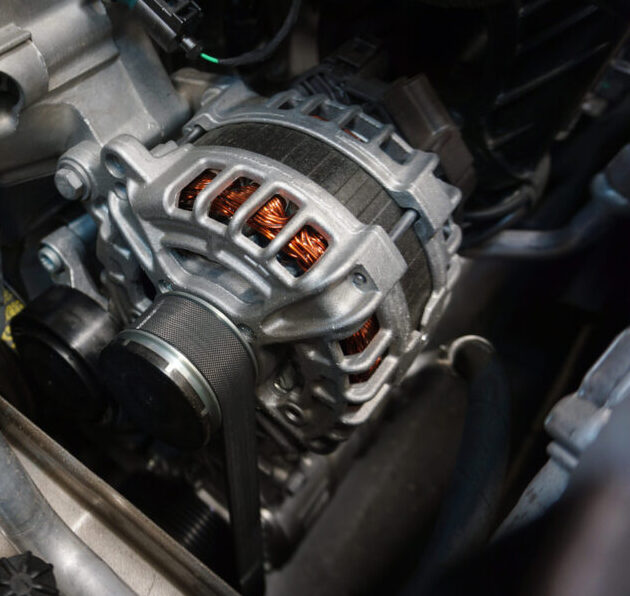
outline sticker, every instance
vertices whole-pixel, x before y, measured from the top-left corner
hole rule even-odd
[[[5,327],[2,334],[2,341],[6,342],[11,348],[15,349],[15,345],[11,334],[10,323],[11,319],[24,309],[24,304],[9,291],[5,288],[3,291],[3,297],[5,312]]]

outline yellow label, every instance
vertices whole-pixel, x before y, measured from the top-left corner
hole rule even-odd
[[[11,333],[10,324],[11,319],[21,311],[25,307],[10,291],[5,288],[3,291],[3,296],[5,312],[5,327],[2,334],[2,341],[4,341],[15,350],[15,347]]]

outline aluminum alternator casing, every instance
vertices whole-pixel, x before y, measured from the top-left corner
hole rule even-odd
[[[461,233],[449,218],[460,197],[458,190],[435,177],[436,156],[410,148],[392,129],[363,114],[358,108],[341,105],[320,96],[304,98],[294,91],[264,99],[234,80],[208,89],[201,109],[184,130],[197,138],[196,144],[164,144],[150,152],[131,136],[117,137],[104,148],[102,158],[115,182],[105,204],[94,204],[93,212],[100,223],[99,254],[107,272],[106,284],[122,309],[141,312],[147,303],[142,281],[145,274],[160,291],[183,291],[209,302],[235,323],[254,350],[258,363],[257,398],[266,418],[310,450],[327,451],[372,414],[426,342],[444,307],[459,267],[456,253]],[[285,137],[294,148],[284,154],[308,151],[314,142],[354,168],[352,179],[378,185],[370,214],[330,193],[330,181],[320,175],[318,184],[304,167],[290,167],[305,160],[279,159],[273,152]],[[283,249],[306,225],[325,237],[328,248],[310,269],[298,277],[278,259]],[[246,235],[248,220],[275,195],[292,204],[296,212],[268,245],[262,247]],[[258,187],[227,223],[209,217],[211,203],[239,180],[254,181]],[[358,331],[374,315],[380,329],[361,353],[345,354],[340,343]],[[192,207],[184,210],[178,198],[186,187],[208,170],[214,178],[199,192]],[[257,137],[258,151],[249,150],[241,132]],[[361,188],[353,190],[354,203],[361,199]]]

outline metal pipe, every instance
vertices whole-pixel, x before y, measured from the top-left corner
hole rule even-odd
[[[118,596],[136,596],[134,592],[116,575],[108,565],[85,544],[65,523],[52,508],[35,485],[4,437],[0,433],[0,530],[13,545],[21,551],[30,550],[53,565],[57,583],[62,593],[68,596],[101,596],[105,594],[114,594]]]

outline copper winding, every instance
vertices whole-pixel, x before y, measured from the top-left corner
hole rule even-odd
[[[307,271],[326,251],[328,244],[324,236],[310,226],[305,226],[281,249],[282,253],[295,261],[302,271]],[[273,240],[289,221],[293,215],[288,212],[288,204],[286,200],[276,194],[262,206],[247,222],[248,226],[268,241]],[[209,216],[222,222],[229,220],[246,200],[257,190],[259,184],[251,183],[238,185],[234,184],[217,196],[211,204]],[[184,209],[192,210],[192,206],[196,197],[214,178],[216,174],[209,170],[200,175],[180,193],[179,206]]]
[[[363,352],[379,331],[380,327],[377,318],[373,314],[358,331],[351,336],[340,341],[341,348],[345,355],[351,355]],[[378,367],[382,361],[382,357],[379,357],[369,370],[363,373],[359,373],[350,375],[350,383],[359,383],[367,381]]]
[[[213,180],[216,175],[216,173],[210,170],[206,170],[183,189],[180,194],[178,203],[178,207],[185,210],[192,211],[193,209],[194,203],[199,193]]]

